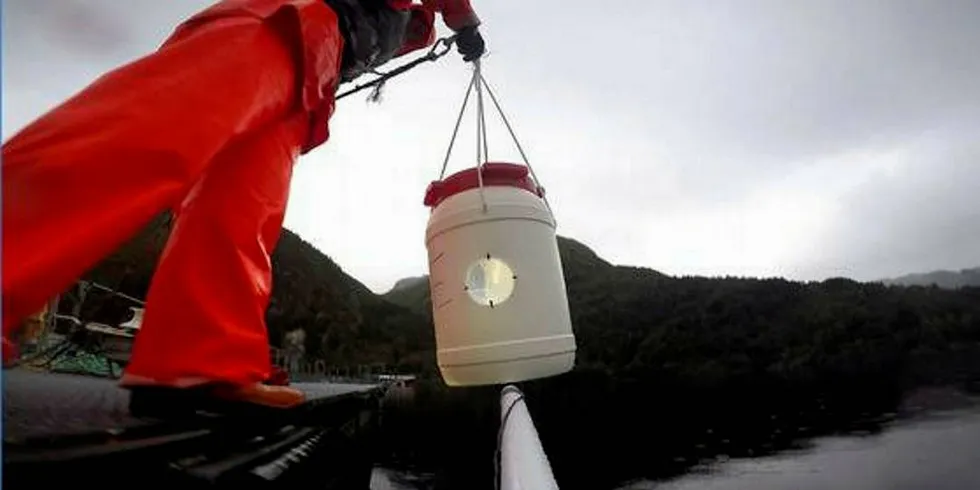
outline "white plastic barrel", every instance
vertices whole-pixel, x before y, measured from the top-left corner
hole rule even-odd
[[[555,220],[529,176],[527,167],[502,163],[489,163],[483,166],[483,187],[481,191],[476,168],[465,170],[431,185],[424,203],[432,208],[426,232],[426,243],[429,260],[430,284],[438,363],[443,378],[449,386],[469,386],[511,383],[557,375],[572,370],[576,347],[557,242]]]

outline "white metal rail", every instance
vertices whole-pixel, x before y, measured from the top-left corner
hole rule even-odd
[[[498,440],[498,452],[496,489],[501,490],[558,490],[558,486],[530,414],[524,402],[524,395],[517,387],[510,385],[503,388],[501,395],[501,422]]]

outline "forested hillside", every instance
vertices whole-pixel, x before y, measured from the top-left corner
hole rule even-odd
[[[561,239],[560,244],[578,350],[576,371],[559,377],[521,384],[563,490],[612,488],[631,478],[667,476],[695,465],[698,459],[715,455],[748,456],[794,447],[810,436],[854,429],[875,432],[886,415],[897,412],[906,394],[924,386],[946,386],[975,390],[980,379],[980,289],[945,290],[938,287],[907,287],[864,284],[841,278],[807,284],[778,279],[670,277],[648,269],[610,265],[576,241]],[[404,462],[439,469],[440,485],[492,481],[490,465],[497,424],[497,388],[445,389],[438,380],[422,387],[416,408],[389,424],[389,442],[395,455],[414,455]],[[388,294],[389,298],[424,313],[428,299],[424,281]]]
[[[610,265],[581,243],[562,238],[560,247],[578,350],[576,370],[560,377],[521,384],[563,489],[608,489],[631,478],[667,475],[688,468],[703,456],[760,454],[797,445],[800,438],[857,427],[874,432],[876,416],[897,411],[905,394],[918,387],[942,385],[972,389],[980,378],[980,288],[905,287],[838,279],[807,284],[779,279],[672,277],[645,268]],[[314,248],[286,230],[275,254],[274,299],[268,313],[271,340],[277,344],[285,332],[300,328],[307,332],[306,354],[340,365],[378,361],[424,374],[413,404],[386,412],[382,442],[384,463],[435,472],[437,488],[488,488],[492,481],[492,459],[499,413],[496,387],[447,389],[435,373],[431,316],[425,277],[405,280],[384,297],[377,297]],[[89,274],[101,282],[137,296],[144,294],[167,229],[163,218]]]
[[[271,344],[279,346],[286,332],[302,328],[306,333],[306,352],[309,359],[324,359],[334,366],[351,366],[372,363],[380,363],[410,371],[417,371],[434,364],[433,334],[424,317],[380,298],[362,284],[345,273],[337,264],[289,230],[285,230],[273,255],[274,274],[273,295],[267,314]],[[164,214],[148,226],[136,237],[92,270],[87,277],[97,282],[138,298],[145,298],[154,268],[169,234],[170,218]],[[86,314],[114,322],[124,319],[129,305],[116,301],[92,301],[87,306]]]

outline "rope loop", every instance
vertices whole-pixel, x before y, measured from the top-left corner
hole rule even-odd
[[[456,121],[439,176],[439,180],[444,179],[461,124],[472,94],[476,92],[476,102],[477,134],[476,138],[477,172],[479,186],[484,212],[488,211],[484,192],[483,167],[489,160],[489,147],[487,138],[484,93],[488,95],[494,107],[498,113],[530,174],[538,192],[542,197],[549,212],[554,219],[554,214],[543,187],[529,159],[499,101],[483,74],[480,59],[474,62],[473,74],[466,91],[461,108]]]
[[[378,78],[366,83],[359,85],[336,96],[334,100],[339,100],[369,88],[375,88],[368,100],[376,101],[379,99],[381,90],[387,81],[408,71],[423,63],[430,62],[434,62],[448,54],[456,40],[456,35],[438,39],[426,54],[406,64],[387,72],[380,72],[373,70],[368,72],[378,76]]]

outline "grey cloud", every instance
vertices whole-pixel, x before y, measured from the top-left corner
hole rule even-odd
[[[708,192],[735,173],[751,185],[752,180],[776,172],[793,160],[865,144],[870,140],[897,138],[952,118],[976,118],[980,108],[977,78],[980,73],[980,60],[970,47],[980,45],[980,34],[973,22],[980,17],[980,4],[973,2],[853,2],[849,1],[805,2],[750,1],[746,2],[617,2],[607,10],[562,9],[553,2],[534,2],[530,18],[552,14],[554,22],[536,27],[545,31],[532,38],[513,36],[503,42],[526,44],[514,70],[530,70],[542,85],[568,85],[596,111],[582,116],[625,120],[647,130],[649,139],[658,140],[678,159],[699,160],[686,184],[709,183]],[[704,180],[704,173],[723,172],[726,178]],[[588,14],[596,18],[594,26],[579,19]],[[507,45],[507,52],[518,52],[517,46]]]
[[[83,2],[64,0],[57,2],[43,2],[19,0],[17,7],[9,10],[13,17],[7,19],[8,27],[13,29],[14,36],[46,36],[50,41],[63,45],[76,55],[91,56],[96,53],[103,54],[116,48],[131,40],[133,35],[128,24],[108,15],[98,6]]]
[[[980,162],[975,147],[980,131],[980,60],[974,50],[980,43],[980,3],[969,1],[864,1],[784,2],[763,0],[740,2],[619,2],[592,7],[579,3],[564,9],[556,2],[529,2],[527,15],[500,13],[526,31],[543,30],[533,37],[509,36],[499,51],[522,52],[522,58],[507,62],[510,77],[530,79],[547,88],[534,90],[541,99],[580,106],[583,118],[595,118],[620,129],[616,134],[576,134],[607,148],[603,184],[611,196],[593,196],[592,205],[615,207],[614,221],[635,231],[661,216],[693,207],[703,211],[738,206],[755,193],[814,165],[834,165],[835,156],[868,149],[895,147],[928,134],[942,134],[940,148],[912,155],[905,178],[868,182],[846,197],[846,209],[824,233],[811,238],[818,253],[800,250],[797,257],[776,268],[799,277],[820,277],[841,272],[865,278],[942,266],[963,266],[980,262],[980,230],[973,197],[980,185]],[[813,179],[806,190],[821,193],[831,183]],[[534,21],[545,16],[554,20],[546,25]],[[844,165],[837,172],[861,171]],[[717,248],[732,246],[721,239]],[[639,245],[616,247],[624,251]],[[774,225],[773,234],[785,232]]]
[[[624,0],[613,2],[562,0],[505,1],[476,0],[490,48],[489,74],[562,214],[563,229],[620,262],[660,267],[673,272],[781,274],[808,279],[840,274],[871,278],[942,267],[954,268],[980,265],[980,232],[974,196],[980,185],[980,57],[975,54],[980,42],[980,3],[972,0],[830,0],[815,2],[752,0],[733,2]],[[105,70],[154,49],[181,20],[209,1],[7,0],[4,6],[4,136]],[[433,94],[434,68],[396,82],[390,93],[394,99],[425,95],[432,104],[457,105],[459,92]],[[357,129],[336,128],[329,152],[332,156],[363,154]],[[893,173],[873,169],[859,155],[888,152],[910,146]],[[371,109],[414,121],[425,108],[394,102]],[[746,235],[756,235],[755,242],[779,244],[750,258],[736,252],[746,246]],[[442,146],[441,131],[439,136],[410,144]],[[371,240],[352,229],[343,240]],[[340,116],[357,111],[358,104],[344,104]],[[344,251],[364,248],[345,241]]]
[[[182,19],[209,3],[205,0],[156,1],[78,0],[5,0],[3,7],[3,134],[4,140],[44,109],[49,108],[71,95],[107,70],[133,60],[154,50]]]
[[[972,131],[947,136],[952,142],[941,139],[911,157],[919,163],[897,171],[894,175],[877,179],[854,189],[840,203],[844,212],[836,228],[823,245],[826,256],[813,258],[816,267],[811,272],[833,273],[870,280],[891,277],[904,270],[923,271],[960,268],[980,262],[980,143],[980,139],[968,137],[980,133],[980,126],[974,126]]]

